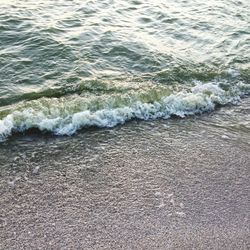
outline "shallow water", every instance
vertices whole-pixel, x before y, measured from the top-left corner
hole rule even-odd
[[[34,131],[23,136],[17,135],[0,144],[0,161],[1,165],[0,178],[0,233],[1,237],[0,248],[7,249],[42,249],[47,248],[74,249],[223,249],[249,249],[249,175],[250,157],[249,152],[250,144],[249,121],[250,117],[248,97],[240,105],[222,108],[214,112],[196,117],[188,117],[184,119],[176,119],[149,121],[139,121],[135,120],[111,129],[85,129],[70,137],[59,137]]]
[[[182,0],[178,1],[76,1],[11,1],[0,0],[0,139],[4,140],[14,133],[34,128],[60,135],[71,135],[80,129],[93,126],[102,127],[112,127],[135,118],[144,120],[160,118],[168,118],[174,115],[183,116],[210,111],[221,105],[238,103],[240,97],[249,93],[250,89],[249,79],[250,75],[250,13],[247,0],[239,1],[212,1],[206,2],[198,0],[190,2]]]

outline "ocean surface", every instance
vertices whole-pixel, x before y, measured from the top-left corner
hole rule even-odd
[[[241,105],[241,98],[250,94],[250,9],[248,0],[237,1],[229,0],[208,1],[196,0],[191,1],[181,0],[154,1],[140,0],[71,1],[61,0],[55,1],[35,0],[20,1],[8,0],[0,0],[0,140],[4,141],[14,134],[26,132],[34,129],[43,132],[58,135],[71,135],[80,130],[85,130],[91,127],[113,127],[131,120],[155,120],[159,118],[166,119],[177,116],[183,118],[187,116],[210,112],[219,107],[226,105]],[[244,121],[228,121],[225,127],[235,126],[238,130],[249,131],[250,122],[248,118]],[[246,108],[238,112],[250,112]]]
[[[0,0],[0,249],[156,249],[162,250],[195,249],[250,249],[249,197],[250,131],[250,8],[249,0],[236,1],[230,0],[161,0],[104,0],[100,1],[76,0]]]

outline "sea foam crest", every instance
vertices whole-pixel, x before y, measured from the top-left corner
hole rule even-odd
[[[25,109],[21,111],[15,110],[0,121],[0,140],[4,140],[6,137],[10,136],[12,132],[21,132],[33,128],[37,128],[42,131],[50,131],[58,135],[71,135],[81,128],[94,126],[99,127],[113,127],[119,124],[123,124],[127,121],[135,118],[145,120],[160,118],[166,119],[174,115],[181,117],[185,117],[187,115],[191,115],[213,110],[217,104],[224,104],[237,101],[239,99],[239,95],[235,96],[231,96],[217,84],[210,83],[204,84],[197,83],[189,92],[183,91],[163,97],[160,100],[149,103],[144,103],[139,100],[128,106],[113,108],[106,108],[94,111],[86,110],[71,113],[67,110],[66,114],[61,112],[61,113],[53,107],[50,108],[49,112],[40,111],[38,112],[31,107]],[[47,114],[54,113],[52,116]]]

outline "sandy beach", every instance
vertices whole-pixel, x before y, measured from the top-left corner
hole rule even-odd
[[[249,209],[249,175],[250,157],[249,132],[247,128],[236,129],[222,125],[237,119],[247,121],[249,117],[249,99],[245,99],[240,107],[225,107],[211,114],[183,119],[177,119],[142,122],[133,121],[123,126],[112,129],[91,129],[86,132],[82,131],[74,137],[55,137],[33,133],[15,136],[1,145],[0,208],[1,213],[0,242],[0,249],[228,249],[249,249],[250,244]]]

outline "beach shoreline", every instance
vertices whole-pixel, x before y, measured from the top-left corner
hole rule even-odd
[[[249,98],[245,98],[240,106],[225,107],[208,114],[180,119],[149,121],[135,121],[110,129],[91,130],[87,132],[81,132],[72,137],[59,137],[32,135],[19,136],[1,144],[0,210],[1,212],[0,249],[248,249],[250,244],[249,209],[249,172],[250,158],[249,151],[250,145],[248,127],[238,128],[222,125],[237,119],[247,121],[249,117]]]

